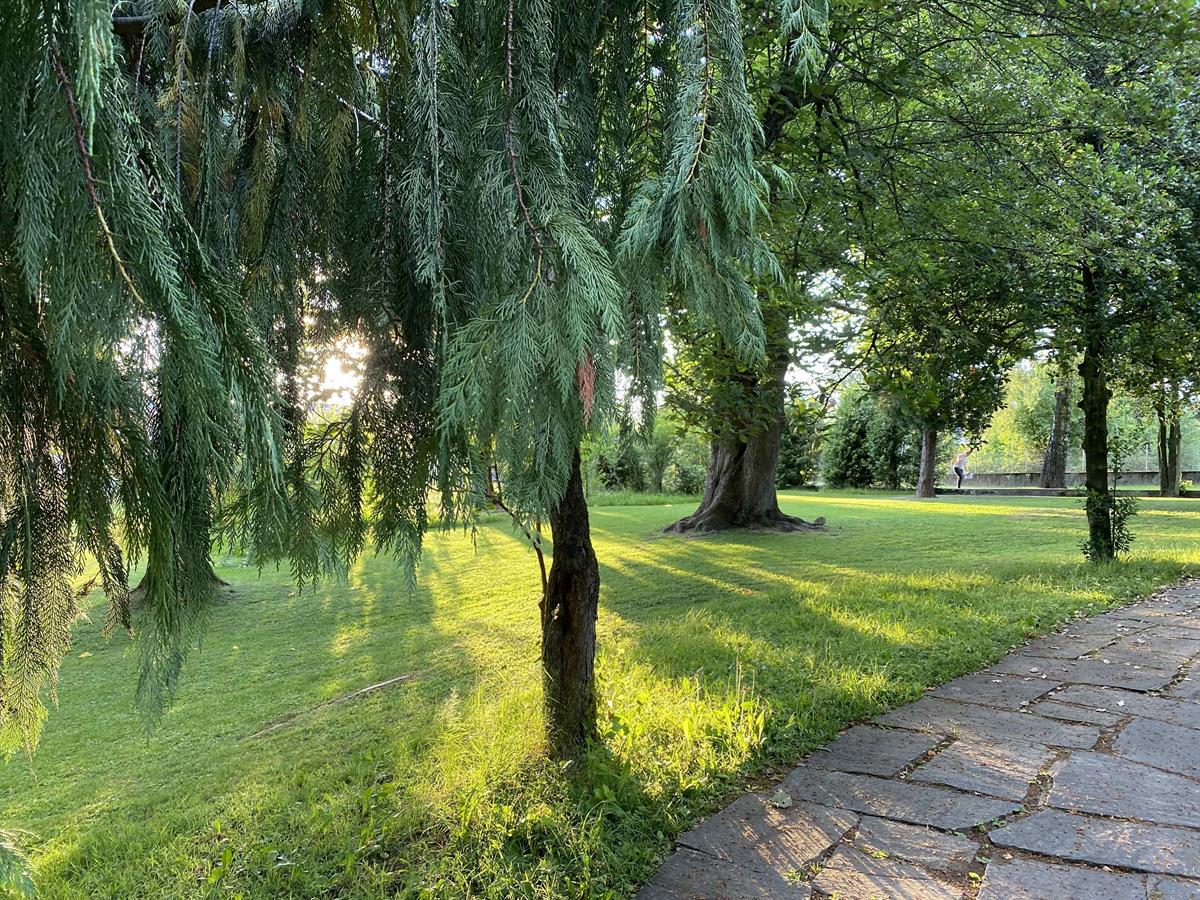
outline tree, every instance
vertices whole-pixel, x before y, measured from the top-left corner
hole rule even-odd
[[[594,645],[599,576],[583,499],[579,447],[584,432],[607,418],[616,366],[629,363],[638,390],[654,390],[663,297],[688,296],[689,312],[749,361],[762,352],[762,328],[747,277],[771,265],[754,227],[763,193],[752,155],[755,121],[745,86],[740,11],[730,0],[684,3],[647,33],[639,3],[384,6],[364,3],[129,5],[116,17],[93,3],[64,16],[57,5],[24,0],[2,30],[5,133],[0,146],[4,191],[0,221],[1,324],[8,345],[23,349],[3,367],[5,427],[0,446],[4,509],[2,725],[29,740],[40,718],[36,698],[69,641],[77,549],[97,556],[118,624],[130,621],[114,508],[122,506],[132,547],[147,550],[146,617],[131,620],[145,647],[152,694],[167,695],[211,597],[210,528],[258,562],[287,559],[302,581],[348,564],[368,543],[417,564],[431,486],[438,486],[446,524],[463,523],[494,493],[541,554],[538,523],[549,522],[555,553],[542,587],[542,651],[549,745],[558,757],[576,757],[594,729]],[[310,421],[298,375],[305,344],[361,346],[364,377],[348,408],[330,421]],[[155,380],[152,404],[141,391],[148,373]]]
[[[1060,362],[1054,385],[1054,401],[1050,428],[1047,437],[1040,482],[1042,488],[1065,488],[1068,448],[1070,439],[1071,425],[1072,398],[1074,390],[1075,375],[1070,366]]]
[[[668,381],[668,402],[684,422],[707,436],[711,446],[702,500],[697,511],[665,528],[677,533],[718,531],[736,527],[757,527],[786,531],[805,530],[823,525],[823,521],[811,522],[784,514],[778,506],[776,480],[782,435],[785,427],[786,374],[791,352],[784,338],[773,332],[780,322],[774,317],[768,319],[768,358],[748,362],[739,359],[721,337],[696,330],[681,340],[682,346]],[[671,334],[683,333],[681,319]]]
[[[239,288],[238,264],[196,230],[165,142],[143,128],[107,7],[85,6],[69,17],[39,3],[22,2],[0,26],[0,111],[6,124],[0,150],[0,333],[10,352],[0,357],[0,743],[33,751],[45,712],[41,696],[70,643],[70,629],[80,615],[77,577],[85,554],[95,560],[109,604],[106,628],[132,628],[139,634],[143,666],[138,696],[152,709],[169,696],[188,648],[201,626],[214,589],[209,537],[216,496],[238,481],[255,484],[265,509],[278,510],[282,492],[276,393],[264,335]],[[146,559],[146,590],[136,610],[131,607],[126,573],[138,559]]]
[[[827,409],[825,403],[796,386],[789,386],[786,410],[786,427],[781,439],[780,457],[776,482],[782,487],[801,487],[814,484],[819,474],[820,464],[820,445],[826,426]]]

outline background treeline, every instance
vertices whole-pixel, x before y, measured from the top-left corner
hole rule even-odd
[[[819,485],[836,488],[909,489],[916,484],[920,473],[921,426],[894,398],[857,380],[850,380],[828,404],[800,385],[788,386],[787,425],[782,437],[777,486],[787,488]],[[585,479],[590,496],[625,493],[695,495],[703,490],[710,447],[702,432],[688,427],[669,402],[657,411],[651,426],[645,428],[630,404],[623,404],[612,428],[597,434],[584,446]],[[1050,361],[1025,361],[1007,374],[1003,402],[981,436],[951,435],[939,447],[936,461],[940,482],[950,478],[951,460],[961,449],[971,449],[968,470],[983,473],[1040,473],[1053,427],[1058,370]],[[1153,405],[1123,385],[1115,388],[1108,419],[1111,446],[1124,471],[1158,471],[1158,425]],[[1181,417],[1180,468],[1186,472],[1200,469],[1200,421],[1193,411]],[[1081,472],[1084,463],[1079,441],[1082,424],[1082,411],[1071,405],[1066,471]]]

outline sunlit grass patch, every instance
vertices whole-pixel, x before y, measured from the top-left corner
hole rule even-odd
[[[157,729],[147,733],[131,705],[137,661],[122,638],[101,639],[95,626],[82,626],[62,673],[62,707],[52,715],[33,772],[18,758],[0,773],[0,824],[28,829],[44,897],[627,897],[652,871],[674,836],[771,765],[790,763],[853,721],[920,696],[925,687],[985,666],[1015,644],[1072,616],[1142,594],[1200,564],[1200,501],[1147,501],[1138,520],[1133,556],[1119,566],[1092,569],[1081,562],[1082,514],[1075,498],[956,498],[925,502],[875,494],[798,492],[784,497],[786,511],[831,523],[822,534],[733,534],[691,539],[661,536],[661,527],[690,511],[689,505],[598,507],[591,518],[602,569],[599,670],[601,743],[578,771],[565,773],[542,757],[536,562],[507,522],[495,519],[473,537],[460,531],[430,536],[417,589],[410,592],[390,560],[367,556],[343,582],[297,591],[282,572],[258,573],[227,560],[220,573],[236,587],[232,602],[215,610],[203,648],[189,663],[180,696]],[[412,677],[360,700],[327,703],[360,688],[402,675]]]

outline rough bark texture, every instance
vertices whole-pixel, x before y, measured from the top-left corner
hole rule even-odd
[[[594,664],[596,641],[596,623],[600,580],[597,559],[591,543],[588,511],[584,495],[578,449],[574,456],[571,475],[562,498],[550,512],[553,543],[553,558],[541,607],[543,684],[549,745],[553,757],[568,760],[577,758],[595,733],[596,711]]]
[[[936,496],[936,473],[938,436],[936,429],[925,428],[922,432],[920,466],[920,473],[916,493],[917,498],[932,498]]]
[[[696,512],[668,526],[665,531],[677,533],[709,532],[741,527],[759,528],[786,531],[809,530],[825,526],[823,517],[811,522],[784,514],[777,504],[776,477],[785,418],[785,380],[789,357],[784,353],[772,361],[772,402],[775,407],[771,425],[761,433],[742,439],[726,439],[712,442],[703,498]]]
[[[1079,406],[1083,413],[1083,430],[1082,445],[1085,461],[1085,483],[1089,496],[1087,513],[1093,560],[1110,560],[1114,558],[1110,510],[1112,497],[1109,482],[1108,428],[1107,417],[1111,392],[1108,387],[1103,361],[1103,342],[1098,323],[1090,322],[1084,330],[1084,353],[1078,370],[1082,380],[1082,395]],[[1089,304],[1094,316],[1102,315],[1098,288],[1092,270],[1084,265],[1082,272],[1085,296],[1093,302]]]
[[[1072,389],[1071,379],[1065,373],[1058,380],[1055,393],[1055,405],[1051,429],[1044,458],[1040,484],[1042,488],[1064,488],[1065,484],[1071,411]]]

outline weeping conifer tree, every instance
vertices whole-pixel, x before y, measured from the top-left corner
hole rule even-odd
[[[543,654],[550,746],[558,756],[575,756],[593,731],[595,622],[599,583],[579,471],[580,437],[610,410],[616,368],[625,366],[646,398],[658,384],[663,297],[687,297],[687,311],[750,360],[763,351],[760,315],[747,279],[776,275],[755,230],[764,192],[752,158],[757,126],[746,92],[738,5],[731,0],[414,2],[121,3],[116,10],[78,0],[22,0],[0,30],[5,131],[0,140],[0,330],[15,353],[3,357],[0,550],[0,725],[29,742],[41,717],[39,695],[66,648],[78,609],[72,580],[87,555],[98,560],[114,623],[134,628],[146,649],[142,696],[152,708],[166,699],[213,596],[212,533],[261,562],[287,559],[302,582],[347,565],[369,544],[417,564],[430,490],[437,489],[445,524],[467,524],[503,476],[502,502],[541,555],[540,525],[548,522],[555,552],[542,586]],[[308,349],[338,343],[361,347],[364,375],[351,403],[330,421],[311,420],[301,379]],[[145,597],[129,610],[128,558],[146,559]]]
[[[0,746],[33,748],[45,713],[44,700],[81,610],[77,579],[90,557],[109,601],[107,628],[135,628],[141,636],[143,667],[138,696],[152,709],[166,700],[214,595],[209,532],[219,495],[241,476],[278,496],[278,418],[266,345],[239,288],[236,262],[213,253],[190,218],[169,143],[144,124],[107,4],[16,2],[0,18],[0,247],[0,361]],[[145,588],[133,609],[127,580],[130,563],[146,562]]]

